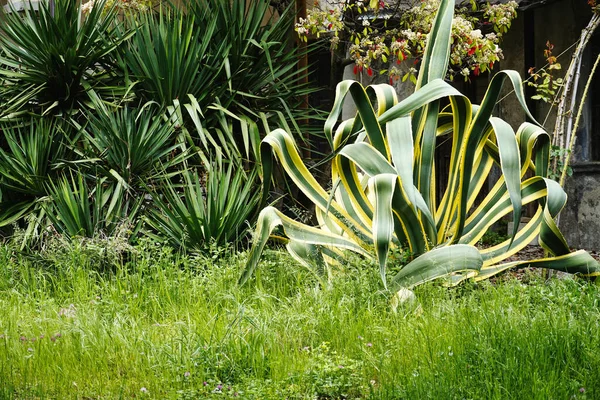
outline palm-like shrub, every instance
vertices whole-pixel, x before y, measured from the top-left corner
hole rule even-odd
[[[150,104],[138,109],[125,106],[119,109],[109,109],[99,102],[95,102],[95,112],[87,114],[87,123],[82,129],[85,141],[85,150],[89,155],[94,174],[100,173],[106,177],[124,183],[128,188],[139,189],[154,177],[159,179],[166,169],[181,162],[185,157],[175,136],[175,127],[157,108]]]
[[[126,91],[126,87],[117,85],[121,80],[111,53],[130,36],[132,32],[123,32],[118,36],[114,35],[115,10],[103,11],[103,7],[93,7],[87,15],[82,15],[81,2],[66,0],[57,0],[53,2],[39,1],[39,9],[34,11],[29,6],[22,12],[3,13],[0,31],[0,74],[3,84],[0,90],[0,96],[3,100],[2,108],[3,114],[21,111],[32,111],[38,113],[54,113],[69,112],[87,103],[89,99],[89,92],[93,90],[101,95],[107,100],[122,96]]]
[[[196,251],[207,251],[212,245],[221,246],[240,243],[245,239],[250,226],[247,222],[256,216],[261,193],[257,189],[256,170],[249,174],[234,164],[225,165],[221,162],[213,162],[211,167],[202,175],[195,171],[187,170],[181,173],[182,181],[181,187],[171,184],[153,194],[153,201],[156,207],[149,212],[148,223],[157,234],[150,234],[158,240],[164,240],[175,248]]]
[[[55,176],[69,152],[64,143],[64,136],[70,132],[69,126],[61,122],[44,120],[39,118],[31,118],[18,123],[4,124],[0,127],[4,138],[0,142],[0,228],[12,224],[28,214],[42,211],[40,200],[47,195],[47,184]]]
[[[108,184],[105,179],[97,179],[94,186],[85,179],[84,175],[80,174],[76,177],[71,174],[70,176],[64,175],[55,181],[51,181],[48,185],[49,199],[43,204],[54,231],[69,237],[81,236],[91,238],[101,235],[112,236],[125,224],[130,224],[129,229],[134,230],[138,227],[136,215],[142,204],[142,198],[132,199],[124,196],[124,186],[117,184]]]
[[[194,17],[194,22],[197,30],[202,31],[212,26],[212,22],[216,20],[216,27],[212,35],[212,52],[221,49],[220,43],[227,43],[227,52],[220,80],[227,91],[219,97],[224,107],[237,114],[255,114],[259,112],[270,112],[283,109],[287,106],[294,114],[301,115],[304,111],[297,109],[301,96],[314,90],[301,82],[302,71],[297,70],[297,60],[304,54],[293,45],[290,29],[294,21],[294,8],[292,3],[278,16],[271,10],[271,2],[267,0],[243,0],[232,2],[225,0],[189,0],[185,6]]]
[[[213,106],[217,103],[238,117],[247,116],[258,122],[263,116],[268,123],[273,123],[283,113],[288,121],[295,127],[295,121],[309,117],[309,111],[300,105],[304,95],[314,91],[301,81],[302,71],[297,69],[297,60],[304,54],[294,47],[289,33],[294,21],[293,5],[277,16],[272,13],[269,1],[187,0],[182,6],[162,9],[155,13],[144,13],[128,20],[128,26],[136,26],[136,34],[125,44],[124,67],[136,82],[134,90],[143,101],[154,101],[165,107],[171,106],[174,101],[183,104],[188,103],[188,96],[192,96],[202,115],[205,127],[218,126],[218,115]],[[239,138],[240,128],[234,127]]]
[[[137,26],[135,34],[128,43],[125,58],[126,63],[133,76],[138,82],[136,90],[144,100],[156,102],[164,107],[172,104],[174,100],[187,98],[188,93],[194,96],[204,105],[212,103],[215,96],[224,94],[226,77],[222,71],[229,52],[228,42],[216,41],[214,34],[217,29],[216,20],[207,21],[207,25],[200,27],[196,26],[193,15],[188,16],[178,9],[169,10],[156,14],[149,12],[130,17],[129,24]]]
[[[600,274],[600,265],[585,251],[571,252],[553,220],[566,202],[566,195],[558,184],[546,178],[549,154],[549,135],[537,125],[525,122],[516,132],[505,122],[491,115],[503,83],[507,78],[513,85],[518,99],[526,110],[520,77],[515,71],[504,71],[493,78],[481,105],[472,105],[469,100],[442,80],[447,68],[454,1],[443,0],[429,38],[415,93],[398,104],[393,88],[387,85],[376,85],[364,88],[356,82],[346,81],[338,85],[335,103],[325,128],[334,150],[332,173],[332,189],[329,193],[317,183],[302,161],[292,136],[282,128],[272,132],[263,141],[264,178],[266,183],[271,172],[273,151],[291,178],[315,205],[319,227],[310,227],[292,220],[273,207],[264,208],[259,217],[255,243],[241,282],[246,281],[258,263],[261,251],[274,229],[281,226],[290,254],[325,278],[330,266],[344,259],[344,251],[349,250],[377,260],[383,282],[393,288],[408,288],[433,279],[443,277],[455,284],[469,277],[483,279],[508,268],[520,265],[530,265],[586,274]],[[474,246],[492,224],[509,213],[518,221],[524,204],[537,203],[537,211],[523,229],[517,231],[518,223],[511,238],[491,248],[479,250]],[[436,202],[434,163],[437,139],[448,137],[452,144],[448,183],[440,203]],[[538,234],[541,244],[552,256],[544,259],[522,262],[502,262],[531,242]],[[390,280],[386,276],[386,265],[390,260],[389,253],[408,253],[413,259]],[[480,204],[475,203],[494,164],[500,167],[503,174]],[[350,94],[358,109],[357,117],[337,123],[346,94]],[[525,179],[529,171],[534,177]]]

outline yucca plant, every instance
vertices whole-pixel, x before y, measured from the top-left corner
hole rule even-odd
[[[115,9],[104,10],[103,1],[93,7],[88,14],[83,15],[80,1],[57,0],[52,2],[40,1],[36,11],[29,6],[23,11],[3,12],[0,30],[0,76],[3,84],[0,90],[0,96],[3,100],[1,108],[3,114],[18,112],[53,113],[69,113],[87,103],[92,90],[98,93],[106,100],[123,96],[127,91],[113,57],[114,50],[132,34],[131,30],[115,34]]]
[[[4,138],[0,142],[0,227],[5,227],[17,222],[30,213],[41,212],[40,200],[47,195],[47,183],[61,169],[61,165],[68,156],[69,152],[64,143],[64,137],[68,135],[70,131],[69,126],[61,122],[36,118],[31,118],[18,122],[5,123],[0,126]]]
[[[319,227],[306,226],[291,219],[273,207],[266,207],[259,216],[254,243],[241,283],[247,281],[257,265],[263,248],[273,230],[280,227],[288,249],[295,258],[325,279],[331,266],[344,259],[346,250],[352,251],[378,261],[382,282],[390,289],[408,288],[436,278],[446,278],[449,283],[456,284],[467,278],[484,279],[510,267],[530,265],[589,275],[600,275],[600,265],[585,251],[571,252],[553,219],[566,203],[566,195],[558,184],[546,178],[549,154],[549,136],[539,125],[524,122],[516,133],[506,122],[491,115],[505,79],[510,81],[521,104],[528,113],[519,75],[513,71],[505,71],[493,76],[481,105],[475,105],[444,81],[449,55],[454,1],[442,0],[422,63],[415,93],[398,104],[393,88],[388,85],[375,85],[364,88],[357,82],[347,81],[338,84],[334,106],[324,128],[334,150],[331,191],[327,191],[317,183],[304,164],[292,136],[283,129],[275,130],[264,139],[262,149],[265,191],[269,186],[273,151],[291,178],[315,205]],[[537,211],[523,229],[518,230],[518,223],[508,240],[490,248],[479,250],[474,246],[493,223],[510,214],[519,221],[523,205],[537,203]],[[452,144],[448,183],[440,202],[435,199],[435,161],[436,141],[448,137]],[[542,246],[552,255],[548,258],[528,261],[502,262],[532,241],[538,235]],[[391,255],[398,252],[407,254],[413,259],[389,280],[385,273]],[[502,175],[480,204],[476,204],[476,199],[488,181],[488,175],[494,165],[501,167]],[[357,117],[337,123],[346,94],[350,94],[358,110]],[[525,179],[529,171],[533,176]]]
[[[68,176],[64,175],[48,185],[49,199],[44,203],[44,207],[54,230],[69,237],[81,236],[91,238],[101,235],[110,236],[125,224],[129,223],[132,231],[136,231],[137,214],[142,204],[143,198],[131,199],[124,196],[125,187],[119,183],[114,184],[104,179],[99,179],[94,182],[88,182],[83,174],[78,174],[75,178],[72,174]]]
[[[171,105],[174,100],[183,99],[189,94],[195,96],[204,106],[213,102],[215,97],[223,95],[226,89],[225,76],[222,72],[229,52],[228,42],[216,40],[215,36],[217,19],[208,20],[199,30],[192,15],[187,15],[178,8],[164,9],[160,13],[146,12],[129,18],[129,26],[136,26],[136,33],[128,43],[124,59],[134,78],[138,81],[136,91],[145,101],[154,101],[165,107]]]
[[[126,106],[116,109],[110,109],[100,102],[94,101],[95,111],[86,115],[87,123],[83,127],[76,125],[82,130],[84,141],[82,141],[84,149],[80,151],[80,163],[87,159],[95,174],[100,173],[111,180],[124,183],[128,188],[139,189],[148,184],[150,179],[162,179],[166,170],[183,161],[186,156],[182,151],[176,137],[176,130],[174,126],[160,110],[154,104],[147,104],[139,109]]]
[[[202,32],[215,23],[211,36],[211,52],[216,53],[222,50],[221,43],[226,44],[227,52],[216,84],[225,91],[220,94],[215,93],[224,108],[238,116],[247,116],[258,122],[262,112],[270,123],[278,123],[279,117],[278,112],[282,112],[296,134],[300,132],[295,121],[317,117],[315,111],[301,106],[304,96],[317,90],[302,82],[302,77],[306,70],[298,69],[298,59],[311,50],[300,50],[296,47],[290,34],[295,18],[293,3],[289,3],[285,10],[276,13],[269,0],[187,0],[183,3],[189,15],[193,15],[196,32]],[[206,120],[210,120],[214,114],[208,107],[213,101],[207,104],[196,95]]]
[[[176,248],[197,251],[207,251],[212,245],[223,246],[229,244],[238,244],[246,239],[250,226],[249,222],[254,220],[259,209],[260,193],[255,169],[248,173],[234,164],[216,160],[205,172],[186,170],[181,173],[182,184],[167,184],[153,194],[154,209],[150,210],[147,221],[153,231],[149,232],[156,240],[165,241]]]

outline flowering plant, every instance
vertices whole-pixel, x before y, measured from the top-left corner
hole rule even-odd
[[[104,9],[108,10],[114,7],[120,12],[127,14],[136,14],[136,13],[149,10],[152,6],[152,0],[106,0],[103,4]],[[82,13],[88,13],[95,4],[97,0],[89,0],[82,5]]]
[[[398,79],[415,81],[416,68],[410,67],[406,73],[401,72],[399,65],[407,59],[412,59],[416,66],[422,57],[435,14],[439,7],[440,0],[424,0],[419,2],[382,0],[330,0],[325,2],[316,1],[306,18],[300,18],[295,28],[300,37],[305,41],[310,37],[327,37],[332,50],[338,50],[338,54],[347,52],[350,63],[354,63],[354,74],[365,73],[371,77],[376,72],[389,75],[390,83]],[[452,32],[452,41],[448,76],[451,81],[457,76],[461,76],[467,81],[472,74],[477,75],[493,68],[494,64],[502,58],[502,51],[499,46],[503,34],[507,32],[516,14],[517,3],[513,1],[502,4],[480,6],[475,0],[471,0],[470,7],[460,7],[454,17]]]

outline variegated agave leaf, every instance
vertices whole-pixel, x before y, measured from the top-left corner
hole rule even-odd
[[[338,85],[333,109],[325,125],[325,131],[335,155],[332,162],[332,192],[326,191],[311,174],[299,154],[291,134],[281,129],[274,131],[263,140],[261,153],[267,186],[275,155],[289,176],[315,205],[319,227],[310,227],[289,219],[272,207],[266,208],[259,218],[254,245],[241,284],[247,280],[257,265],[263,248],[273,230],[279,225],[289,240],[288,249],[297,260],[325,279],[329,266],[344,256],[344,251],[352,251],[378,261],[382,282],[391,289],[410,288],[430,280],[443,277],[451,284],[457,284],[467,278],[484,279],[508,268],[530,265],[589,275],[600,275],[600,264],[584,251],[571,253],[554,220],[566,202],[566,194],[557,183],[547,178],[550,137],[538,124],[523,123],[516,133],[510,125],[492,114],[504,82],[510,82],[526,114],[533,120],[527,108],[519,74],[514,71],[502,71],[494,76],[480,105],[475,105],[443,80],[446,69],[454,1],[443,0],[431,34],[435,39],[425,53],[415,94],[398,103],[393,87],[386,85],[363,86],[355,81],[344,81]],[[494,223],[510,214],[518,221],[524,205],[537,205],[537,212],[520,231],[517,223],[509,240],[487,249],[479,250],[474,246]],[[452,142],[447,184],[438,202],[435,173],[436,145],[441,138]],[[539,236],[541,244],[552,256],[541,260],[518,262],[503,262]],[[409,251],[415,258],[390,279],[385,276],[390,251]],[[344,101],[349,95],[357,108],[356,118],[338,122]],[[494,164],[500,168],[502,175],[487,194],[483,193]],[[442,98],[450,105],[441,109]],[[480,204],[476,204],[477,197],[484,197]]]

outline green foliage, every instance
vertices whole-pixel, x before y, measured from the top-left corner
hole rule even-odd
[[[492,285],[485,282],[448,289],[431,283],[415,288],[416,307],[391,310],[388,295],[376,289],[381,285],[376,272],[364,269],[362,260],[353,260],[348,267],[354,273],[334,276],[335,285],[326,290],[315,287],[315,279],[283,252],[266,251],[261,268],[261,287],[239,287],[235,283],[247,255],[231,253],[216,261],[201,257],[185,257],[160,243],[145,241],[135,247],[110,239],[64,241],[56,238],[34,256],[21,253],[16,246],[0,245],[0,398],[117,398],[218,399],[229,398],[278,400],[285,399],[343,398],[408,399],[444,398],[505,399],[508,393],[515,398],[597,399],[600,389],[597,373],[600,368],[600,337],[597,333],[599,286],[573,279],[542,280],[539,275],[529,285],[514,279]]]
[[[291,219],[273,207],[266,207],[259,216],[253,249],[240,283],[246,282],[258,264],[261,252],[273,230],[279,227],[283,230],[288,251],[301,263],[310,268],[325,282],[330,276],[332,269],[343,262],[347,250],[377,261],[384,286],[394,289],[410,288],[433,279],[443,278],[450,284],[456,284],[468,278],[485,279],[503,270],[525,264],[590,275],[600,275],[600,264],[585,251],[571,252],[554,220],[566,202],[566,194],[557,183],[546,178],[548,169],[550,137],[540,126],[524,122],[516,132],[504,121],[491,115],[505,80],[511,82],[520,103],[529,116],[520,77],[515,71],[502,71],[493,77],[481,105],[475,105],[441,79],[446,73],[448,56],[451,46],[454,2],[442,1],[425,50],[415,94],[398,103],[393,86],[375,85],[365,88],[357,82],[345,81],[338,85],[334,105],[325,126],[325,132],[333,148],[331,191],[326,191],[311,174],[298,152],[293,137],[283,129],[273,130],[263,141],[262,159],[265,183],[270,179],[274,153],[285,171],[315,206],[318,227],[307,226]],[[524,206],[531,203],[538,205],[536,213],[522,230],[516,225],[508,239],[491,248],[479,250],[474,246],[493,224],[510,213],[517,221]],[[436,199],[435,175],[436,143],[441,137],[452,142],[447,184],[440,200]],[[532,261],[502,262],[528,244],[538,235],[542,245],[552,257]],[[388,281],[386,273],[390,249],[406,250],[416,257]],[[502,175],[480,204],[475,204],[494,165],[500,168]],[[357,116],[337,123],[347,94],[351,96],[357,110]],[[450,104],[442,109],[442,100]],[[529,171],[534,177],[525,178]]]
[[[46,113],[71,113],[88,103],[90,99],[89,92],[95,91],[108,101],[124,95],[127,91],[113,57],[114,50],[133,33],[127,30],[116,36],[114,26],[116,21],[114,9],[104,12],[101,7],[95,7],[84,17],[81,11],[81,3],[68,0],[57,0],[53,2],[39,2],[37,12],[28,7],[22,12],[3,12],[0,40],[0,75],[4,79],[0,93],[3,103],[1,110],[3,114],[23,112]]]
[[[487,231],[481,238],[479,242],[480,244],[489,246],[493,246],[498,245],[507,240],[508,238],[505,234],[499,233],[495,231]]]
[[[0,41],[0,73],[4,85],[0,88],[2,131],[0,138],[0,236],[18,238],[22,249],[41,249],[54,235],[64,235],[74,241],[80,236],[92,239],[115,235],[134,242],[141,231],[179,248],[202,250],[211,255],[222,255],[222,246],[246,244],[248,226],[254,223],[260,192],[257,165],[260,139],[275,122],[299,131],[296,120],[313,114],[300,103],[311,90],[301,79],[303,71],[297,71],[297,58],[306,54],[293,48],[289,31],[293,23],[293,6],[274,12],[269,1],[190,0],[181,7],[165,5],[150,11],[145,3],[135,2],[125,6],[114,1],[78,2],[59,0],[39,3],[39,11],[5,12]],[[173,220],[159,221],[169,214]]]
[[[136,215],[143,199],[126,200],[123,191],[123,186],[119,184],[109,185],[103,180],[98,180],[92,192],[89,188],[89,184],[80,173],[77,178],[65,176],[55,182],[49,182],[49,191],[50,201],[45,204],[48,216],[54,229],[59,233],[64,234],[70,237],[81,236],[92,238],[98,235],[110,236],[116,233],[117,229],[125,224],[128,219],[133,226],[137,220]]]
[[[136,33],[128,43],[124,60],[134,79],[138,81],[136,89],[145,101],[154,101],[164,107],[171,105],[175,99],[185,99],[189,93],[199,99],[204,108],[225,91],[225,80],[221,76],[229,50],[227,41],[215,41],[215,32],[226,27],[217,26],[217,20],[203,21],[208,24],[198,27],[194,22],[194,17],[186,15],[177,9],[168,9],[159,13],[145,12],[128,18],[129,25],[136,26]]]
[[[220,72],[219,80],[215,83],[214,94],[228,110],[238,115],[258,116],[260,112],[277,117],[277,111],[284,110],[291,117],[290,122],[308,116],[307,111],[299,107],[304,95],[314,91],[301,81],[304,70],[297,70],[297,60],[307,52],[294,47],[290,29],[295,17],[294,5],[290,3],[278,16],[272,11],[268,0],[243,0],[232,2],[221,0],[206,0],[200,1],[188,0],[185,5],[193,16],[197,32],[202,32],[216,22],[217,29],[212,33],[211,52],[217,52],[223,42],[228,46],[223,68]],[[218,89],[225,90],[221,96],[217,91]],[[205,113],[208,109],[200,103]]]
[[[181,173],[181,190],[178,185],[167,183],[152,195],[156,208],[150,211],[147,222],[158,235],[151,234],[157,240],[164,240],[175,248],[181,249],[209,251],[212,246],[223,246],[228,243],[239,244],[243,242],[250,227],[249,223],[256,214],[261,192],[257,190],[256,170],[248,174],[236,165],[215,162],[204,174],[195,171],[186,170]]]
[[[573,172],[571,165],[564,165],[564,160],[566,160],[571,151],[566,148],[554,145],[550,148],[550,167],[548,175],[549,178],[559,182],[564,169],[567,176],[572,176]]]
[[[101,103],[96,103],[96,112],[87,114],[87,123],[82,129],[87,142],[86,149],[89,154],[89,160],[90,168],[95,168],[95,173],[102,171],[104,176],[122,182],[128,187],[134,187],[139,188],[171,167],[182,162],[185,157],[182,152],[175,138],[175,128],[159,110],[150,103],[139,109],[131,108],[127,106],[119,109],[109,109]]]
[[[53,168],[65,157],[65,148],[62,137],[64,131],[60,123],[36,118],[32,118],[20,124],[3,124],[1,127],[6,145],[6,151],[0,146],[0,182],[7,194],[13,192],[30,196],[39,197],[45,195],[45,185]]]
[[[534,100],[540,100],[553,106],[559,104],[558,93],[561,89],[563,85],[563,79],[556,75],[560,72],[562,68],[560,63],[557,62],[557,58],[551,54],[555,46],[548,41],[546,44],[546,48],[544,51],[544,56],[547,62],[546,66],[538,71],[537,72],[533,66],[529,70],[530,78],[527,83],[529,86],[534,87],[536,91],[536,95],[530,97]]]
[[[362,398],[367,391],[361,371],[364,368],[363,361],[352,359],[331,349],[329,343],[324,342],[314,349],[308,347],[302,350],[307,352],[309,359],[305,378],[307,386],[312,386],[314,395],[318,398],[335,399],[355,399]]]

